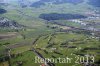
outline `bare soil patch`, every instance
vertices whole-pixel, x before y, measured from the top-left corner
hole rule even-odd
[[[10,38],[17,36],[19,34],[16,32],[10,32],[6,33],[0,34],[0,40]]]

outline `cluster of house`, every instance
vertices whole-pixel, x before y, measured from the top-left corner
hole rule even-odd
[[[86,26],[88,24],[79,19],[71,19],[73,20],[69,20],[69,21],[81,24],[81,25]]]
[[[92,30],[92,31],[100,31],[100,29],[99,28],[95,28],[95,25],[94,24],[92,24],[92,22],[90,23],[90,22],[87,22],[88,20],[93,20],[94,21],[94,20],[100,20],[100,14],[95,12],[96,11],[88,12],[86,13],[87,18],[84,18],[84,19],[72,19],[68,21],[71,21],[71,22],[77,23],[83,26],[87,26],[84,29],[86,29],[86,30]],[[91,26],[90,24],[92,24]],[[87,27],[88,26],[88,27]]]

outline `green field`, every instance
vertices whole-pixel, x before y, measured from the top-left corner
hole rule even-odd
[[[100,57],[99,53],[98,55],[99,49],[95,49],[89,50],[91,49],[85,50],[85,48],[100,48],[99,46],[100,46],[99,44],[100,42],[98,39],[94,38],[91,37],[93,36],[83,35],[85,34],[80,34],[68,32],[56,32],[58,33],[53,33],[41,36],[33,46],[32,44],[27,46],[17,47],[16,48],[11,50],[11,54],[12,54],[15,56],[11,58],[10,61],[12,66],[17,66],[18,61],[19,62],[23,62],[23,66],[28,66],[28,65],[32,66],[34,65],[38,66],[42,63],[37,64],[39,63],[35,63],[35,60],[36,54],[33,53],[35,52],[30,51],[32,47],[33,47],[46,58],[55,58],[53,57],[58,58],[63,58],[67,57],[72,58],[72,59],[71,63],[67,62],[69,63],[55,63],[56,66],[62,66],[62,65],[64,66],[69,65],[73,66],[73,65],[77,66],[81,66],[81,62],[80,60],[77,61],[80,62],[80,63],[77,63],[75,62],[77,58],[75,57],[80,57],[78,58],[84,57],[86,60],[86,56],[84,55],[89,55],[91,56],[89,57],[94,56],[95,59],[97,59],[93,62],[95,62],[99,60],[99,55]],[[54,52],[58,52],[58,54],[56,53]]]
[[[99,41],[96,39],[90,39],[91,37],[86,36],[83,34],[68,33],[57,33],[53,36],[49,35],[48,37],[46,36],[41,37],[36,43],[35,45],[35,49],[36,47],[39,53],[40,52],[44,57],[49,58],[54,58],[52,56],[56,57],[57,58],[62,57],[63,58],[68,56],[69,57],[73,58],[72,62],[71,63],[61,64],[57,63],[56,66],[60,66],[64,65],[62,66],[68,65],[72,65],[70,66],[74,65],[74,64],[76,65],[74,66],[79,66],[82,64],[76,64],[78,63],[75,64],[74,61],[76,60],[75,57],[77,57],[77,53],[78,54],[80,55],[78,55],[80,58],[81,56],[81,54],[86,55],[86,54],[93,55],[97,55],[95,54],[99,55],[96,53],[100,50],[87,50],[83,52],[82,51],[83,49],[87,47],[88,48],[98,48],[96,47],[100,48],[98,47],[100,42],[100,41]],[[64,55],[56,54],[54,51],[56,51],[62,54]],[[48,45],[48,42],[51,37],[53,37],[49,43]],[[70,48],[71,46],[75,46],[75,48]],[[49,44],[50,46],[47,48],[47,47]],[[61,47],[61,46],[65,46],[66,47]],[[57,48],[55,49],[53,50],[53,48]],[[97,58],[95,61],[98,60]],[[46,50],[46,52],[43,51]],[[83,57],[84,57],[86,56],[82,56]],[[95,43],[95,47],[94,45]],[[98,56],[94,56],[96,57]],[[39,48],[41,49],[38,49]],[[47,52],[49,53],[46,53]]]
[[[72,22],[66,19],[67,20],[53,20],[49,21],[39,18],[39,15],[42,14],[56,13],[67,14],[74,14],[89,15],[85,13],[87,12],[91,12],[92,10],[95,11],[95,10],[92,6],[85,3],[80,4],[76,5],[70,4],[69,3],[65,4],[55,5],[56,4],[49,5],[47,2],[46,6],[40,7],[41,8],[30,7],[22,8],[21,6],[14,2],[13,2],[8,6],[0,6],[0,8],[3,8],[7,10],[7,13],[1,14],[0,13],[0,17],[4,17],[10,20],[13,20],[20,24],[26,26],[22,29],[11,29],[7,27],[3,28],[0,28],[0,66],[39,66],[43,63],[35,63],[35,57],[38,55],[32,51],[32,47],[33,48],[38,52],[45,58],[51,58],[55,59],[61,57],[59,58],[63,58],[67,57],[72,58],[71,62],[65,63],[55,63],[54,62],[55,66],[84,66],[83,63],[85,63],[86,59],[88,61],[91,61],[91,64],[96,64],[96,66],[100,66],[100,35],[99,37],[100,31],[86,31],[81,29],[79,30],[79,28],[81,28],[85,27],[78,23]],[[100,19],[95,19],[93,20],[83,20],[84,22],[89,23],[88,26],[91,26],[99,29],[100,27]],[[16,33],[15,34],[14,36],[10,36],[9,33],[12,34]],[[88,60],[86,55],[90,56],[89,57]],[[78,29],[74,29],[71,27],[77,28],[78,28]],[[93,25],[96,23],[98,25]],[[95,58],[94,59],[94,60],[91,59]],[[60,61],[58,60],[57,60],[58,62]],[[2,36],[3,34],[3,38]]]

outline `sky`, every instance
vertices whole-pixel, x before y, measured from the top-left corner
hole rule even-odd
[[[15,2],[19,0],[0,0],[0,2],[11,2],[15,1]],[[38,0],[28,0],[34,2],[36,1],[40,1]]]

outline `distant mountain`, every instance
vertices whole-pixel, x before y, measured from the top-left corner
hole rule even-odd
[[[39,1],[33,2],[31,5],[31,7],[39,7],[45,5],[45,3],[60,4],[68,3],[75,4],[79,4],[84,2],[84,0],[41,0]]]
[[[89,0],[88,4],[89,3],[91,5],[92,5],[96,7],[100,7],[100,0]]]
[[[25,7],[29,6],[34,7],[38,7],[45,6],[47,4],[45,3],[56,4],[62,4],[67,3],[74,4],[75,5],[80,4],[86,1],[89,5],[92,5],[96,7],[100,7],[100,3],[99,5],[100,1],[100,0],[0,0],[0,3],[16,3],[20,5],[21,7]]]
[[[29,6],[31,7],[35,7],[38,8],[38,7],[46,5],[45,4],[45,3],[41,1],[38,1],[33,3]]]
[[[19,29],[24,27],[25,26],[21,25],[14,21],[12,21],[6,18],[2,17],[0,17],[0,27],[3,28],[5,27],[6,28]]]
[[[21,7],[25,7],[29,6],[33,3],[38,1],[40,0],[16,0]]]

